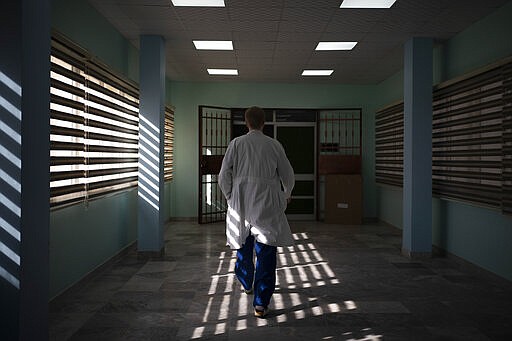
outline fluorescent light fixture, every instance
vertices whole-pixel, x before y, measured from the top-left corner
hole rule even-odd
[[[335,70],[303,70],[302,75],[303,76],[330,76],[333,72]]]
[[[224,0],[171,0],[174,6],[179,6],[198,7],[225,7]]]
[[[208,73],[211,75],[238,75],[238,70],[236,69],[207,69]]]
[[[214,41],[198,40],[194,40],[193,42],[197,50],[233,50],[233,46],[232,41]]]
[[[340,6],[340,8],[389,8],[394,4],[396,0],[343,0]]]
[[[319,42],[315,50],[351,50],[356,46],[357,42]]]

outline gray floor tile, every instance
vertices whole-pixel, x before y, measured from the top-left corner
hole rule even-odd
[[[253,316],[252,297],[242,293],[233,273],[233,251],[226,247],[223,224],[201,225],[185,222],[167,226],[165,254],[162,260],[139,260],[134,250],[93,279],[56,299],[51,304],[50,339],[58,340],[254,340],[512,340],[512,284],[450,259],[439,257],[412,261],[401,255],[400,231],[385,225],[343,226],[313,222],[290,222],[297,242],[293,248],[280,248],[278,256],[278,284],[270,306],[268,319],[258,319]]]

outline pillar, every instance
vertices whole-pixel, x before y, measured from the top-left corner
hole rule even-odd
[[[431,38],[413,38],[405,43],[404,60],[404,155],[403,210],[403,229],[402,250],[403,254],[413,257],[418,256],[430,256],[432,251],[432,70],[433,44]]]
[[[164,40],[161,36],[149,35],[141,35],[140,40],[140,72],[139,85],[140,89],[139,120],[139,170],[138,193],[138,248],[139,256],[162,256],[164,251],[164,213],[161,205],[164,201],[164,124],[165,102],[165,61]]]
[[[0,38],[2,49],[0,56],[0,303],[0,337],[4,340],[48,340],[49,262],[49,90],[50,64],[50,2],[46,0],[9,0],[3,3],[0,15]]]

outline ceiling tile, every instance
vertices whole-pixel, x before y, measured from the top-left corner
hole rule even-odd
[[[235,8],[239,7],[243,8],[254,7],[258,8],[265,7],[265,8],[272,7],[282,7],[285,1],[283,0],[256,0],[258,1],[252,0],[225,0],[225,4],[227,8]]]
[[[279,26],[279,21],[249,21],[231,20],[231,26],[233,31],[249,32],[258,31],[277,31]]]
[[[211,7],[208,8],[204,7],[173,7],[173,9],[179,19],[183,21],[190,21],[188,20],[197,21],[228,21],[229,19],[228,12],[226,8]]]
[[[224,32],[232,30],[232,25],[230,21],[203,20],[193,20],[181,21],[185,29],[191,31],[196,31],[196,32],[201,30],[207,32]]]
[[[245,21],[250,23],[256,20],[259,21],[280,21],[281,17],[282,8],[273,6],[269,7],[232,7],[228,8],[229,16],[230,20],[237,21]]]
[[[279,25],[279,31],[301,33],[303,32],[307,33],[318,32],[323,32],[326,26],[326,22],[316,21],[282,21]]]
[[[240,76],[235,79],[247,81],[342,82],[358,84],[377,83],[397,72],[403,66],[403,44],[414,36],[431,37],[437,42],[448,39],[506,3],[506,0],[431,0],[427,1],[399,0],[389,9],[352,9],[338,8],[342,0],[225,0],[226,8],[174,7],[169,0],[88,0],[92,5],[125,37],[138,49],[140,34],[159,34],[166,39],[167,74],[171,79],[187,81],[211,81],[212,77],[206,74],[207,63],[216,63],[215,67],[242,67]],[[232,40],[235,50],[225,54],[214,51],[196,51],[191,40]],[[352,51],[313,51],[319,41],[359,41]],[[333,76],[320,79],[300,77],[300,72],[307,65],[317,68],[335,67]],[[215,81],[232,81],[234,77],[215,77]]]
[[[274,49],[266,50],[254,50],[251,49],[247,50],[239,50],[235,51],[237,57],[240,58],[273,58],[274,56]]]
[[[275,31],[232,31],[233,41],[254,42],[258,41],[263,42],[276,42],[277,32]]]

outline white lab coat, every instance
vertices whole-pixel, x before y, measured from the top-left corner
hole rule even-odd
[[[231,141],[224,156],[219,176],[219,185],[228,203],[228,210],[226,216],[226,232],[228,245],[233,249],[241,248],[249,234],[253,235],[256,240],[267,245],[278,246],[286,246],[293,245],[293,237],[286,217],[284,212],[295,182],[293,170],[282,146],[278,141],[265,135],[259,130],[250,130],[247,134],[236,138]],[[281,182],[284,190],[281,189]]]

